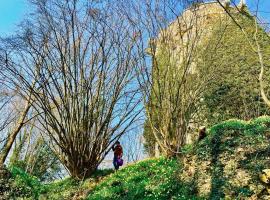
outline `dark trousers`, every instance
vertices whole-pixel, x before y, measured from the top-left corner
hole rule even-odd
[[[113,163],[115,170],[118,170],[119,168],[117,161],[118,157],[119,156],[114,155],[113,162]]]

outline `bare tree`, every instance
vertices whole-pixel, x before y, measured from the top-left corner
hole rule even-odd
[[[16,137],[20,131],[23,126],[24,125],[27,114],[31,106],[30,100],[26,103],[25,107],[20,115],[20,116],[14,127],[13,127],[11,132],[9,134],[3,146],[3,148],[0,154],[0,166],[1,168],[4,164],[9,153],[14,142],[16,138]]]
[[[187,2],[190,7],[182,12],[184,4],[177,1],[147,1],[126,6],[132,8],[132,12],[126,8],[126,15],[128,15],[131,23],[134,24],[134,30],[137,36],[136,40],[141,61],[138,71],[144,72],[139,78],[144,98],[146,109],[146,116],[152,133],[162,153],[169,156],[180,153],[180,149],[186,142],[186,137],[188,133],[188,126],[195,123],[201,109],[201,99],[204,93],[203,92],[215,75],[215,69],[211,68],[211,65],[206,65],[199,57],[199,51],[203,52],[202,38],[212,32],[211,25],[208,25],[206,30],[207,20],[213,22],[219,22],[222,16],[218,14],[216,18],[211,17],[211,10],[208,10],[204,4]],[[212,5],[218,9],[212,9],[214,13],[223,10],[215,4]],[[145,38],[152,38],[147,42]]]
[[[145,152],[144,153],[143,142],[144,144],[143,138],[141,126],[142,125],[138,124],[137,128],[136,128],[123,136],[122,141],[123,141],[122,144],[124,151],[124,153],[126,160],[127,163],[133,163],[138,161],[146,157],[147,156]]]
[[[9,47],[7,54],[6,76],[13,77],[12,84],[21,89],[26,96],[30,94],[34,109],[39,113],[38,119],[41,126],[51,139],[51,146],[70,173],[72,177],[80,179],[90,176],[110,150],[111,145],[130,129],[133,124],[139,117],[142,109],[140,96],[136,81],[135,67],[136,61],[133,56],[134,39],[129,30],[129,25],[114,12],[114,2],[107,3],[94,1],[56,0],[47,0],[45,1],[35,1],[36,13],[31,20],[24,24],[24,29],[15,40],[7,42]]]
[[[0,123],[0,132],[3,133],[6,128],[11,124],[14,119],[14,115],[15,113],[11,111],[10,112],[6,112],[9,110],[10,103],[12,100],[13,96],[10,96],[9,92],[5,91],[5,90],[2,84],[0,84],[1,91],[0,96],[0,113],[2,117],[1,116]],[[0,144],[4,142],[6,139],[5,134],[0,134]]]
[[[2,123],[0,127],[0,132],[2,133],[3,139],[0,143],[2,143],[2,148],[0,154],[0,167],[4,167],[3,166],[15,140],[17,135],[18,135],[25,122],[26,117],[31,106],[31,98],[26,99],[25,105],[22,109],[18,103],[18,98],[20,99],[20,103],[24,101],[20,96],[18,88],[13,88],[9,83],[9,77],[5,77],[4,73],[0,73],[0,93],[1,91],[0,98],[1,104],[0,111],[3,111],[1,119]],[[0,59],[0,63],[1,72],[5,71],[5,67],[7,63],[6,54],[1,54],[4,52],[1,51]],[[16,103],[18,105],[11,106]],[[15,108],[19,108],[17,112]],[[8,132],[5,135],[4,132]],[[9,128],[9,130],[6,129]]]

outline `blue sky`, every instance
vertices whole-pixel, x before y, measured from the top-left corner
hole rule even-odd
[[[0,36],[5,36],[10,34],[16,30],[16,25],[18,25],[26,16],[30,11],[29,5],[26,0],[0,0]],[[259,13],[261,19],[265,22],[270,22],[270,0],[260,0]],[[256,4],[259,0],[247,0],[248,5],[250,10],[252,11],[256,10]],[[236,0],[236,2],[238,1],[240,0]]]
[[[258,11],[260,19],[265,22],[268,23],[270,22],[270,0],[247,0],[248,8],[249,6],[250,11],[255,11],[257,10],[256,6],[258,1],[259,1],[259,4]]]
[[[29,6],[27,2],[27,0],[0,0],[0,36],[4,36],[10,34],[15,30],[16,30],[16,25],[20,23],[25,17],[25,16],[29,10]]]

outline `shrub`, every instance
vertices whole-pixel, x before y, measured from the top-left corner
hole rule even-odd
[[[13,180],[11,184],[12,184],[12,195],[14,198],[17,197],[25,197],[30,198],[37,199],[40,193],[45,189],[37,178],[29,175],[26,173],[21,169],[17,167],[11,167],[10,170],[12,177]]]

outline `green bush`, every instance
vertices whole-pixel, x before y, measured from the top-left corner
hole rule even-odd
[[[87,180],[82,182],[76,181],[70,178],[67,178],[49,183],[45,183],[41,182],[38,178],[30,175],[25,172],[21,169],[17,167],[10,167],[9,169],[12,175],[11,184],[11,191],[9,191],[10,197],[16,199],[20,198],[27,199],[43,199],[58,200],[71,199],[78,191],[89,190],[89,183],[93,183],[93,184],[97,182],[99,178],[103,177],[113,172],[113,170],[109,169],[102,170],[98,170],[93,174],[91,178]]]
[[[26,173],[21,169],[17,167],[11,167],[10,169],[10,173],[11,171],[13,181],[12,182],[12,187],[14,191],[12,191],[13,194],[11,195],[15,198],[18,197],[22,197],[27,198],[25,197],[32,199],[37,199],[40,193],[45,189],[42,185],[40,181],[35,177],[31,176]]]

